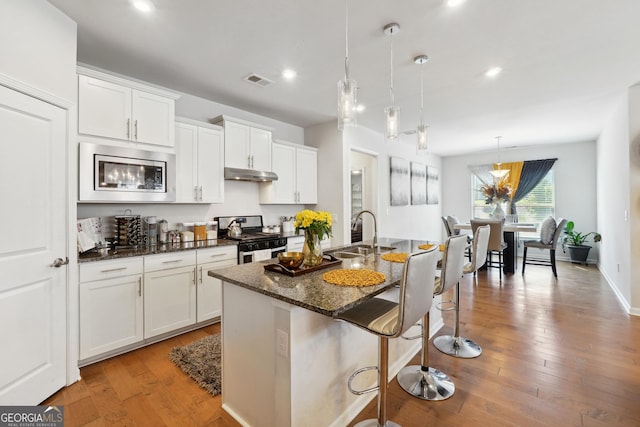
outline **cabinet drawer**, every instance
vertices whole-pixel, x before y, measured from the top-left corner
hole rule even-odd
[[[224,246],[212,248],[198,249],[197,252],[197,263],[200,264],[222,261],[230,260],[237,261],[237,246],[233,245],[228,246]]]
[[[304,245],[304,236],[297,236],[295,237],[289,237],[287,240],[287,244],[286,248],[288,252],[301,252]]]
[[[88,282],[92,281],[126,276],[136,274],[141,274],[143,271],[143,262],[142,257],[134,257],[130,258],[126,258],[93,262],[87,263],[81,263],[79,266],[79,278],[80,282]]]
[[[177,253],[145,256],[144,259],[144,271],[147,272],[182,267],[195,265],[196,261],[196,255],[195,251],[182,251]]]

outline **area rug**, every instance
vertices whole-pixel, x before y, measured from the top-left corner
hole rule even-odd
[[[215,334],[204,338],[182,347],[174,347],[169,354],[169,359],[179,367],[202,387],[214,396],[220,394],[221,390],[221,343],[220,334]]]

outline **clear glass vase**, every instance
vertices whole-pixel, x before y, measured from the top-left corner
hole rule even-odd
[[[322,257],[323,253],[320,241],[318,234],[305,230],[305,240],[303,248],[304,258],[304,265],[309,266],[316,266],[321,264],[323,259]]]

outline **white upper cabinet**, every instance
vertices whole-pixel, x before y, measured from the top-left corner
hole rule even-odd
[[[182,118],[176,118],[175,144],[176,152],[176,202],[185,203],[224,203],[224,142],[223,131],[221,127]]]
[[[224,137],[225,143],[225,167],[243,169],[251,169],[259,171],[272,171],[271,159],[272,129],[264,127],[226,116],[220,116],[211,120],[212,123],[222,125],[225,133]]]
[[[78,86],[79,105],[78,110],[78,133],[116,139],[170,147],[174,146],[175,100],[179,95],[170,92],[126,80],[93,70],[78,68]]]
[[[317,204],[317,149],[288,143],[280,141],[272,143],[272,171],[277,174],[279,180],[260,184],[260,204]]]

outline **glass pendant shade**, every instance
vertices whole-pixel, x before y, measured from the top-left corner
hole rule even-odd
[[[501,169],[501,165],[502,164],[498,163],[495,165],[499,168],[498,169],[490,170],[489,173],[496,179],[501,179],[505,177],[511,172],[507,169]]]
[[[345,126],[357,126],[357,121],[356,109],[357,101],[357,84],[355,80],[346,78],[338,82],[338,129],[343,130]]]
[[[398,139],[398,133],[399,135],[398,126],[398,119],[400,107],[396,106],[390,106],[385,108],[386,121],[385,134],[385,138],[389,141],[394,141]]]
[[[427,126],[422,123],[420,123],[417,127],[417,149],[422,151],[426,151],[428,149],[427,130]]]

